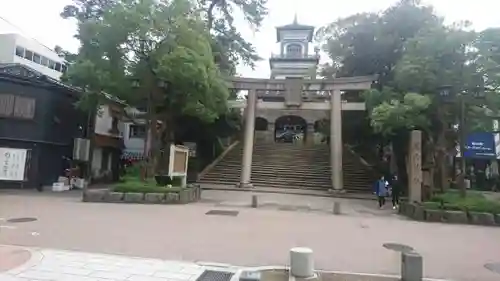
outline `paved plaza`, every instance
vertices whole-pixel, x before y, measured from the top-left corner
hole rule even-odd
[[[0,280],[7,281],[45,280],[66,281],[165,281],[169,280],[188,281],[193,281],[197,279],[204,270],[204,266],[191,263],[119,256],[111,255],[44,249],[29,249],[32,256],[28,262],[18,267],[4,272],[0,272]]]
[[[500,263],[500,228],[465,225],[438,224],[410,221],[401,218],[389,209],[377,210],[375,201],[341,199],[343,215],[332,215],[331,208],[334,199],[291,195],[259,194],[259,209],[249,208],[251,193],[234,193],[221,191],[205,192],[203,202],[181,206],[87,203],[79,202],[79,193],[60,194],[23,192],[0,192],[0,244],[143,257],[143,258],[182,261],[188,264],[210,262],[231,264],[237,266],[287,265],[288,251],[293,246],[307,246],[314,250],[315,261],[317,269],[387,274],[400,274],[400,253],[382,247],[386,243],[401,243],[412,247],[423,256],[426,277],[456,280],[500,280],[500,275],[486,269],[484,265],[488,263]],[[237,211],[231,216],[205,215],[209,210],[224,210]],[[16,223],[7,222],[13,218],[35,218],[35,221]]]

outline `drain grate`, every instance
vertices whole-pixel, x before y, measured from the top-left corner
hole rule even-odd
[[[36,218],[30,217],[21,217],[23,218],[18,218],[8,219],[7,222],[12,223],[17,223],[32,222],[37,220]]]
[[[395,243],[386,243],[382,245],[387,249],[399,252],[412,252],[414,249],[411,247],[407,245]]]
[[[234,217],[238,215],[239,213],[238,211],[226,210],[211,210],[207,212],[206,215],[215,215],[228,216],[232,216]]]
[[[487,263],[489,264],[485,264],[484,267],[489,270],[495,273],[500,274],[500,263]]]
[[[224,271],[205,270],[196,280],[197,281],[229,281],[234,274],[235,273]]]

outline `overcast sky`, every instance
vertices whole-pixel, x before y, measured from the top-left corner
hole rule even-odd
[[[270,13],[259,32],[254,32],[240,20],[238,26],[245,37],[256,46],[259,54],[265,60],[258,62],[256,70],[242,66],[237,69],[242,76],[269,78],[269,65],[267,60],[272,52],[276,52],[278,48],[275,39],[275,26],[291,23],[296,12],[299,22],[305,24],[316,26],[321,26],[331,22],[338,18],[361,12],[380,11],[396,2],[395,0],[269,0],[268,6]],[[76,31],[76,26],[74,22],[61,19],[59,15],[65,5],[70,4],[72,0],[0,0],[0,33],[19,33],[29,38],[33,38],[51,48],[58,45],[69,51],[76,52],[80,43],[72,37]],[[489,27],[500,27],[500,1],[494,0],[428,0],[424,2],[433,5],[439,15],[444,17],[448,23],[461,20],[471,20],[476,31]]]

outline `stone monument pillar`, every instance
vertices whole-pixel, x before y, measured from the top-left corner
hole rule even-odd
[[[409,147],[408,156],[408,184],[409,198],[410,202],[422,202],[422,138],[422,132],[418,130],[413,130],[410,135]]]
[[[331,173],[332,185],[335,190],[343,190],[342,154],[343,149],[342,140],[341,99],[341,91],[336,90],[332,92],[330,99],[331,106],[330,115],[330,133]]]
[[[251,88],[248,92],[246,110],[244,134],[244,138],[243,157],[242,162],[241,175],[239,187],[246,188],[252,188],[251,179],[252,157],[253,152],[254,140],[255,122],[256,100],[256,91]]]

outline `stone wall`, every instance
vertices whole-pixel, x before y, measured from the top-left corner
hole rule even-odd
[[[131,203],[154,204],[185,204],[195,202],[201,199],[201,189],[198,184],[191,187],[183,189],[179,191],[175,191],[164,193],[136,193],[128,192],[130,193],[115,192],[105,189],[87,190],[84,195],[83,200],[85,202],[123,203]]]

